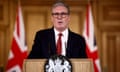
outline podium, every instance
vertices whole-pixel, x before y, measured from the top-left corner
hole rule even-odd
[[[70,60],[72,64],[72,66],[73,72],[94,72],[93,65],[93,63],[91,59],[70,59]],[[23,68],[23,72],[44,72],[44,65],[46,61],[46,59],[25,59],[24,61]]]

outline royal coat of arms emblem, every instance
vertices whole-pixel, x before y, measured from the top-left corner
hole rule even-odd
[[[60,55],[56,55],[51,57],[46,61],[44,68],[44,71],[47,72],[72,72],[72,65],[70,61],[67,57]]]

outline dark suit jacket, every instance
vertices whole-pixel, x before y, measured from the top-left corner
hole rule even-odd
[[[49,58],[51,56],[56,54],[56,47],[55,38],[54,29],[52,28],[50,29],[42,30],[37,32],[36,35],[33,46],[32,45],[32,49],[28,57],[29,59],[33,59],[34,57],[34,59],[45,58]],[[85,47],[86,49],[85,41],[83,37],[77,34],[72,32],[69,30],[68,40],[67,45],[66,52],[66,56],[69,58],[84,58],[88,57],[86,56],[86,52]]]

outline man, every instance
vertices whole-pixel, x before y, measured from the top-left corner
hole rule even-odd
[[[32,49],[32,50],[29,55],[29,56],[27,57],[32,59],[32,58],[36,59],[41,58],[49,58],[49,57],[57,54],[67,56],[69,58],[84,58],[88,57],[86,55],[85,45],[85,41],[83,37],[77,34],[72,32],[68,27],[70,19],[70,11],[69,7],[65,4],[61,2],[58,2],[54,4],[52,8],[51,18],[52,24],[53,22],[53,27],[49,29],[42,30],[37,32],[36,35]],[[60,42],[57,41],[59,40]]]

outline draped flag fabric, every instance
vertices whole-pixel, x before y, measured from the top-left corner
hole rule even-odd
[[[101,69],[98,55],[98,48],[97,48],[95,36],[94,31],[94,25],[92,13],[90,4],[88,4],[86,12],[86,16],[84,24],[83,35],[86,41],[86,50],[88,58],[91,58],[93,61],[94,68],[94,72],[101,72]]]
[[[8,61],[6,67],[6,72],[22,72],[22,68],[24,59],[27,58],[27,47],[25,43],[25,35],[24,26],[22,14],[21,8],[19,3],[18,7],[17,14],[17,15],[16,19],[14,32],[13,35],[12,43],[11,48],[9,54]]]

